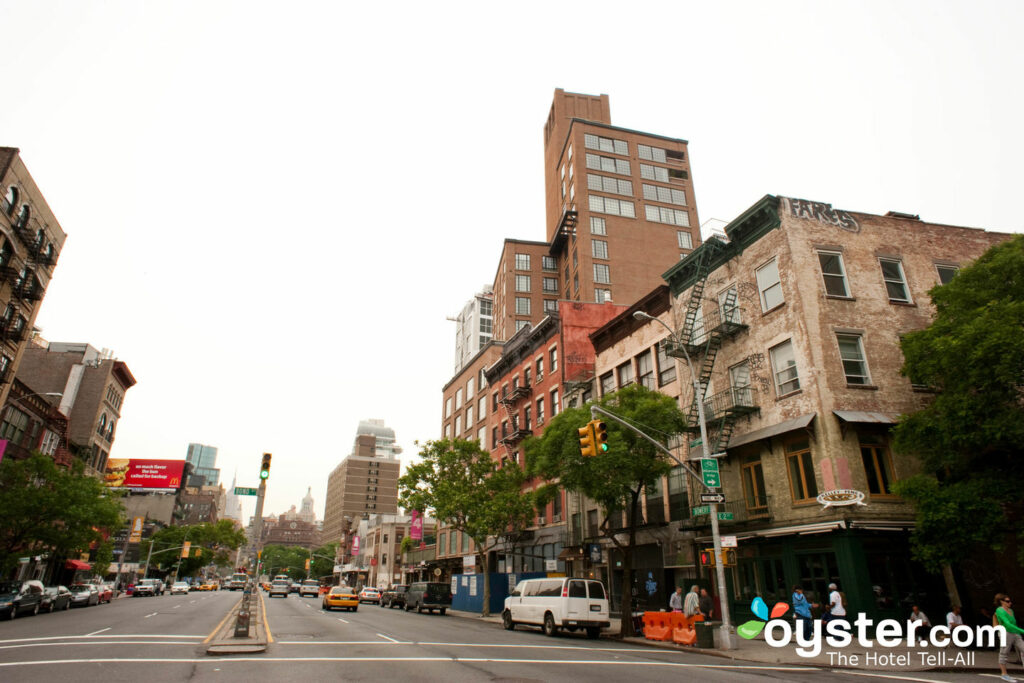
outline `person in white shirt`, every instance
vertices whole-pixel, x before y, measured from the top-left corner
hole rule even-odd
[[[951,610],[946,616],[947,626],[951,629],[957,626],[963,625],[963,620],[960,614],[961,608],[959,605],[954,605]]]
[[[842,597],[835,583],[831,583],[828,587],[829,592],[829,620],[838,619],[845,619],[846,615],[846,611],[842,603]]]
[[[923,627],[927,629],[931,627],[930,621],[926,615],[919,609],[918,605],[912,605],[912,612],[909,618],[910,622],[920,622]]]

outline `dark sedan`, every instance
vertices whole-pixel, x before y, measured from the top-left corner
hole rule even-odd
[[[73,584],[70,588],[72,596],[71,602],[72,606],[87,606],[99,604],[99,592],[96,586],[92,584]]]
[[[21,614],[38,614],[44,590],[43,584],[35,580],[27,581],[8,581],[0,582],[0,614],[4,615],[9,619],[13,619]]]
[[[70,590],[63,585],[45,587],[40,609],[51,613],[57,610],[65,610],[69,609],[71,602],[72,594]]]

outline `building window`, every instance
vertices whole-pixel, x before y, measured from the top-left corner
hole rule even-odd
[[[515,256],[515,270],[530,270],[530,255],[517,253]]]
[[[478,428],[477,439],[479,442],[481,449],[487,450],[486,437],[486,426]]]
[[[599,288],[595,290],[595,303],[603,303],[612,300],[612,293],[610,289],[605,289]]]
[[[530,315],[530,298],[526,297],[515,297],[516,307],[516,315]]]
[[[649,350],[636,357],[637,366],[638,382],[647,389],[654,390],[654,373],[652,353]]]
[[[608,259],[608,243],[603,240],[594,239],[591,243],[592,245],[592,254],[593,258]]]
[[[894,479],[891,460],[884,444],[862,438],[860,448],[868,484],[868,491],[873,495],[892,495],[891,484]]]
[[[655,201],[673,204],[681,206],[686,206],[686,201],[685,192],[677,189],[652,185],[644,183],[642,186],[642,192],[644,200]]]
[[[594,272],[594,282],[599,283],[606,284],[610,283],[610,277],[609,266],[605,264],[593,264]]]
[[[937,263],[936,267],[940,282],[943,285],[948,284],[955,276],[959,270],[959,266],[945,265],[938,265]]]
[[[631,362],[628,361],[618,366],[617,370],[619,385],[620,388],[633,383],[634,379],[634,370]]]
[[[19,444],[27,428],[29,421],[29,416],[13,407],[9,407],[2,424],[0,424],[0,439],[7,439],[12,443]]]
[[[587,182],[588,190],[628,196],[633,196],[632,184],[631,181],[627,180],[587,173]]]
[[[543,292],[548,293],[558,293],[558,281],[557,277],[544,277],[542,280],[542,284]]]
[[[579,278],[578,273],[573,275],[573,290],[578,300],[579,284]]]
[[[606,226],[606,219],[599,217],[590,217],[590,223],[591,233],[598,235],[607,235]]]
[[[545,419],[544,404],[544,399],[545,398],[541,397],[536,400],[537,422],[538,426],[539,425],[543,424]]]
[[[585,148],[622,155],[628,155],[628,145],[625,141],[597,136],[592,134],[584,134]]]
[[[557,263],[555,258],[551,256],[545,255],[542,258],[542,266],[543,270],[548,271],[553,271],[557,270]]]
[[[677,231],[677,243],[679,248],[684,249],[692,249],[692,238],[690,233],[685,231]]]
[[[646,160],[659,162],[662,163],[667,163],[666,152],[664,149],[638,144],[637,147],[639,158]]]
[[[850,297],[842,256],[841,253],[819,251],[818,255],[827,296]]]
[[[492,393],[492,412],[496,412],[498,410],[499,400],[499,396],[498,392]],[[507,393],[507,388],[504,392],[502,393]]]
[[[531,292],[531,278],[527,275],[515,275],[515,290],[518,292]]]
[[[812,501],[817,497],[818,493],[815,477],[812,457],[808,439],[804,438],[790,443],[786,445],[787,468],[789,475],[792,497],[795,502]]]
[[[18,190],[14,185],[10,185],[8,188],[3,200],[2,212],[10,216],[17,204],[19,196]]]
[[[491,439],[492,448],[496,448],[499,442],[498,433],[498,427],[494,426],[491,431],[492,441]]]
[[[445,402],[445,418],[451,417],[452,412],[452,398],[448,397]]]
[[[756,456],[741,466],[741,475],[745,505],[750,517],[765,516],[768,512],[768,508],[765,483],[762,465],[760,457]]]
[[[911,302],[901,261],[893,259],[879,259],[880,264],[889,299],[892,302],[910,303]]]
[[[621,200],[594,195],[590,195],[588,198],[589,209],[595,212],[621,216],[631,218],[635,218],[635,207],[631,201]]]
[[[551,348],[549,351],[549,366],[551,372],[555,372],[558,367],[558,357],[557,348]]]
[[[455,419],[454,434],[457,438],[461,435],[462,431],[462,415],[458,415]]]
[[[602,397],[615,391],[616,387],[613,373],[610,371],[600,377],[600,382]]]
[[[458,388],[456,392],[455,397],[455,409],[457,410],[461,408],[463,403],[463,392],[462,388]]]
[[[473,424],[473,406],[469,405],[466,410],[466,428],[468,432],[471,429]]]
[[[592,170],[615,173],[623,175],[631,175],[630,163],[627,160],[601,156],[594,154],[586,153],[586,168]]]
[[[856,385],[870,385],[870,379],[862,342],[862,337],[858,334],[837,334],[837,338],[840,355],[847,384]]]
[[[679,521],[690,518],[690,508],[688,500],[687,475],[685,468],[681,467],[675,467],[669,472],[668,479],[669,517],[670,521]]]
[[[799,379],[792,342],[790,340],[770,349],[770,354],[777,392],[780,397],[801,389]]]
[[[689,217],[687,212],[685,211],[650,205],[644,205],[645,216],[648,221],[661,223],[685,227],[689,227]]]
[[[447,439],[451,438],[451,425],[447,423],[444,427],[444,438]]]
[[[516,320],[515,325],[515,331],[517,332],[526,327],[530,324],[529,321],[523,320]]]
[[[467,381],[466,394],[467,404],[472,397],[473,397],[475,388],[475,377],[470,377]]]
[[[559,397],[558,390],[552,390],[550,393],[550,397],[552,416],[557,415],[560,411]]]
[[[760,295],[762,310],[766,312],[784,303],[784,301],[778,269],[776,260],[774,258],[769,262],[755,271],[756,279]]]
[[[543,301],[543,310],[545,314],[557,311],[557,300],[545,299]]]
[[[676,370],[674,361],[667,356],[664,341],[657,345],[657,360],[659,375],[659,385],[663,386],[676,380]]]
[[[669,182],[669,174],[668,169],[641,163],[640,166],[640,172],[641,178],[651,180],[662,182]]]
[[[523,373],[524,381],[523,386],[529,387],[531,383],[531,367],[528,366],[524,368]]]
[[[480,419],[484,418],[486,414],[486,397],[482,395],[478,402],[477,407],[478,415]]]

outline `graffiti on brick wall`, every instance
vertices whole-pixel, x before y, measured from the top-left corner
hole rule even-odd
[[[581,353],[575,352],[570,352],[572,353],[567,353],[565,359],[567,364],[586,364],[588,360],[587,356]]]
[[[783,202],[788,206],[790,214],[795,217],[817,221],[826,225],[832,225],[851,232],[859,232],[860,226],[854,217],[846,211],[833,209],[830,204],[800,199],[782,197]]]
[[[767,396],[771,385],[771,381],[770,377],[763,353],[754,353],[746,357],[743,362],[747,364],[749,369],[750,381],[758,386],[763,396]]]

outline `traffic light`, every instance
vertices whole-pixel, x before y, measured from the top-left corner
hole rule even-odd
[[[606,423],[600,420],[593,420],[592,423],[594,427],[595,441],[595,445],[597,452],[602,453],[607,452],[609,447],[607,442],[608,442],[607,426]]]
[[[722,549],[721,554],[722,566],[727,567],[736,566],[736,549]]]
[[[199,558],[202,556],[202,548],[197,547],[193,553],[194,557]]]
[[[715,558],[715,554],[713,549],[706,549],[701,551],[700,552],[700,563],[702,567],[713,567],[716,565]]]
[[[264,453],[262,456],[262,461],[261,465],[260,478],[262,480],[268,479],[271,462],[272,454],[268,453]]]
[[[307,558],[305,561],[305,570],[308,572],[310,569],[310,558]]]
[[[190,547],[191,543],[187,541],[184,541],[182,549],[181,558],[186,559],[190,556],[189,555]]]
[[[587,423],[584,427],[578,429],[580,448],[581,455],[585,457],[594,457],[597,453],[595,439],[595,435],[593,429],[593,421]]]

